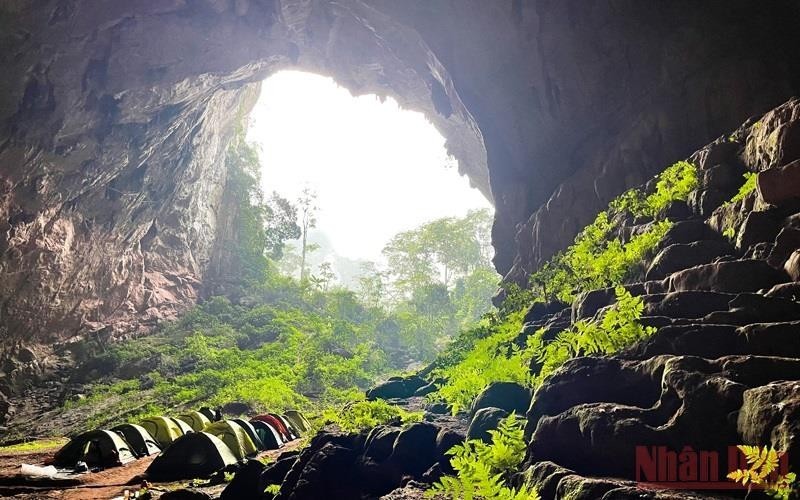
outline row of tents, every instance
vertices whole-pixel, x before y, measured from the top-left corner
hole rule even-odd
[[[89,468],[105,468],[125,464],[142,457],[159,454],[147,469],[148,476],[155,480],[174,480],[206,477],[221,469],[257,454],[261,451],[279,449],[287,442],[296,439],[310,430],[310,424],[300,412],[292,410],[282,414],[263,414],[248,420],[238,418],[223,420],[212,410],[205,408],[174,417],[161,416],[147,418],[138,424],[126,423],[108,430],[101,429],[79,434],[56,453],[53,464],[59,467],[74,467],[79,462],[85,462]]]

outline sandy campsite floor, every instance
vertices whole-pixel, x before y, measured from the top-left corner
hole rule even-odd
[[[155,457],[146,457],[130,463],[125,466],[111,468],[95,473],[77,475],[71,484],[40,484],[17,477],[22,463],[41,465],[51,460],[58,447],[30,452],[16,452],[0,453],[0,497],[20,499],[100,500],[106,500],[121,497],[126,489],[134,491],[138,489],[145,471]],[[168,491],[188,486],[188,481],[178,483],[152,483],[151,491],[155,498]],[[282,453],[296,449],[300,446],[301,440],[295,440],[285,445],[282,449],[264,452],[258,455],[259,459],[267,458],[273,460]],[[225,484],[213,486],[196,488],[213,496],[219,495]]]

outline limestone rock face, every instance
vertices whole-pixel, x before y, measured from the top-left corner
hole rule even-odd
[[[5,2],[0,8],[0,243],[0,311],[5,343],[60,341],[78,336],[136,333],[187,308],[226,268],[218,250],[226,220],[224,152],[233,127],[255,97],[259,81],[282,68],[296,68],[330,75],[353,92],[392,95],[406,108],[422,111],[445,136],[462,172],[497,205],[494,235],[497,268],[511,280],[523,281],[536,265],[562,247],[613,196],[649,177],[656,170],[751,116],[779,104],[798,90],[800,61],[789,54],[800,6],[789,0],[770,2],[768,8],[741,0],[723,4],[679,1],[646,6],[635,0],[619,1],[419,0],[182,0],[97,3],[86,0],[45,0],[37,3]]]

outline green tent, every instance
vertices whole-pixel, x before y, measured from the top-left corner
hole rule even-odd
[[[186,423],[191,427],[193,431],[198,432],[202,431],[206,426],[210,424],[209,420],[204,414],[197,411],[193,411],[178,416],[178,419]]]
[[[243,428],[233,421],[225,420],[213,423],[206,428],[204,432],[211,434],[218,438],[227,445],[237,460],[242,460],[248,456],[257,454],[258,449]]]
[[[237,463],[237,459],[231,452],[227,445],[214,436],[205,432],[193,432],[178,438],[157,457],[150,465],[146,471],[147,476],[152,479],[162,481],[174,481],[186,479],[205,478],[226,467]]]
[[[263,446],[263,449],[268,450],[281,449],[284,445],[283,440],[282,440],[278,431],[268,423],[258,420],[251,420],[251,424],[255,430]]]
[[[80,435],[74,438],[56,453],[54,459],[54,465],[61,467],[73,467],[78,461],[83,461],[90,467],[111,467],[125,464],[136,459],[129,445],[117,433],[107,430],[94,430]]]
[[[182,429],[172,418],[160,416],[144,419],[140,424],[157,442],[163,449],[185,433]]]
[[[298,411],[294,410],[287,410],[284,415],[286,419],[294,426],[296,430],[302,434],[308,433],[311,429],[311,425],[307,419]]]
[[[121,436],[130,446],[133,452],[139,457],[147,456],[153,454],[158,454],[161,450],[156,441],[143,427],[135,424],[126,423],[115,427],[112,430]]]
[[[255,429],[252,424],[243,419],[239,418],[233,418],[235,419],[230,419],[244,429],[258,450],[264,450],[266,449],[260,439]]]

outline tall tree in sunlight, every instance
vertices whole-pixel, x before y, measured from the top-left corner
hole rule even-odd
[[[277,192],[273,192],[264,207],[265,211],[265,249],[269,257],[274,260],[278,260],[282,258],[286,240],[295,240],[301,237],[301,229],[298,223],[298,218],[297,207],[292,204],[289,200],[280,196]]]
[[[315,228],[317,223],[316,214],[318,207],[316,203],[317,195],[314,191],[307,187],[303,190],[298,200],[298,204],[301,216],[301,247],[300,282],[306,282],[308,277],[307,260],[309,249],[308,236],[309,230]]]
[[[420,287],[433,283],[440,283],[450,290],[456,281],[468,275],[476,269],[489,266],[491,247],[488,241],[491,216],[488,210],[470,211],[464,218],[450,217],[434,220],[415,229],[400,233],[390,240],[383,251],[395,286],[400,293],[407,297]]]
[[[388,277],[388,273],[380,270],[374,262],[364,262],[361,266],[361,273],[359,278],[358,293],[359,298],[362,302],[370,307],[375,308],[381,307],[385,300],[388,292],[387,285]]]

